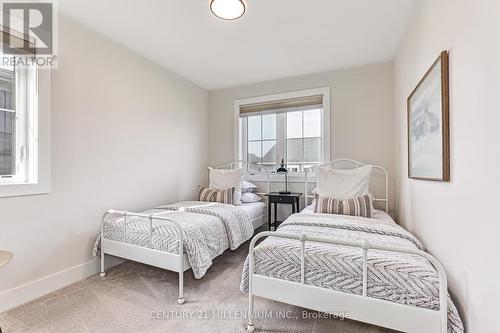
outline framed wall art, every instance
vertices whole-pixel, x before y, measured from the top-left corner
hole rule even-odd
[[[407,100],[408,151],[408,178],[441,181],[450,181],[449,132],[449,78],[448,51],[443,51],[418,84]]]

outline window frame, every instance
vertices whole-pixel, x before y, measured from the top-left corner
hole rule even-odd
[[[0,198],[18,196],[50,193],[51,189],[51,176],[50,131],[51,89],[51,74],[50,70],[37,68],[37,95],[38,101],[37,112],[28,116],[32,117],[31,121],[36,122],[38,135],[37,140],[36,150],[29,162],[34,163],[35,167],[30,168],[30,172],[37,174],[28,181],[21,181],[11,178],[5,178],[0,183]]]
[[[279,137],[283,135],[283,114],[276,114],[275,122],[276,122],[276,135],[274,139],[264,139],[263,134],[263,119],[261,118],[261,140],[248,140],[248,117],[240,118],[240,122],[238,126],[242,125],[243,122],[244,124],[242,127],[242,134],[240,138],[239,144],[242,149],[239,154],[236,160],[241,160],[248,161],[248,144],[251,142],[260,142],[261,146],[261,153],[264,142],[275,141],[276,143],[276,156],[283,156],[283,147],[280,143]],[[254,115],[262,117],[271,114],[275,114],[274,112],[265,112]],[[261,166],[266,167],[265,164]],[[260,164],[263,164],[262,160]]]
[[[245,147],[241,153],[239,148],[243,146],[242,138],[247,135],[245,126],[244,125],[240,134],[240,106],[248,104],[265,103],[280,100],[305,97],[318,95],[322,95],[323,103],[323,111],[321,114],[321,121],[322,125],[321,132],[321,164],[326,163],[330,161],[330,123],[330,87],[327,86],[290,92],[260,96],[234,100],[234,160],[247,159],[247,152]],[[289,182],[303,182],[305,177],[305,172],[289,173]],[[271,174],[271,181],[280,182],[284,181],[281,175]],[[261,175],[254,175],[249,178],[254,181],[261,181]],[[285,135],[279,128],[277,118],[277,141],[279,136]],[[277,156],[284,156],[284,151],[277,147]],[[314,181],[314,177],[307,176],[312,181]],[[302,107],[295,111],[307,109]],[[286,117],[285,113],[282,114]]]

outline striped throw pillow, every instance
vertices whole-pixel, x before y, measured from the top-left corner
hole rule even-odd
[[[373,217],[373,198],[372,194],[368,193],[363,195],[354,197],[354,198],[343,200],[338,200],[334,198],[330,197],[321,196],[317,194],[315,196],[316,203],[314,212],[317,213],[338,214],[343,215],[357,216],[371,218]]]
[[[197,200],[199,201],[214,202],[230,204],[233,204],[233,197],[235,189],[234,187],[229,189],[221,190],[217,190],[217,189],[199,186],[198,191]]]

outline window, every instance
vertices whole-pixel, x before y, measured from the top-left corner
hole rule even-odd
[[[314,166],[322,163],[321,154],[321,115],[322,109],[313,109],[310,110],[290,112],[286,113],[286,159],[289,172],[303,172]]]
[[[277,153],[276,149],[277,145],[276,126],[276,114],[270,114],[266,115],[260,115],[248,117],[247,122],[247,156],[246,160],[253,163],[268,167],[272,169],[276,164],[277,158]]]
[[[237,129],[238,137],[236,158],[266,167],[272,171],[276,170],[283,157],[290,173],[302,173],[309,170],[314,166],[329,160],[329,87],[304,91],[235,101],[235,110],[238,121]]]
[[[38,155],[37,138],[38,132],[37,109],[38,104],[37,87],[37,70],[34,66],[20,67],[5,65],[0,65],[0,185],[13,184],[36,183],[38,176]]]
[[[12,95],[14,91],[14,73],[11,69],[5,68],[0,68],[0,176],[14,175],[15,171],[15,126],[16,114],[13,105]]]

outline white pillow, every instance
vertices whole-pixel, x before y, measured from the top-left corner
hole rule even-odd
[[[209,177],[210,187],[214,188],[218,190],[223,190],[235,187],[233,202],[236,206],[241,204],[241,179],[243,175],[243,168],[233,169],[214,169],[209,166]]]
[[[317,184],[316,193],[322,196],[332,197],[338,200],[344,200],[369,193],[370,176],[372,171],[372,165],[367,165],[359,168],[347,170],[341,170],[321,167],[317,167],[316,170]]]
[[[241,201],[244,203],[249,203],[261,201],[262,199],[260,196],[252,192],[243,192],[241,197]]]
[[[243,193],[248,192],[254,192],[258,187],[258,186],[252,183],[245,180],[243,180],[242,183],[242,191]]]

